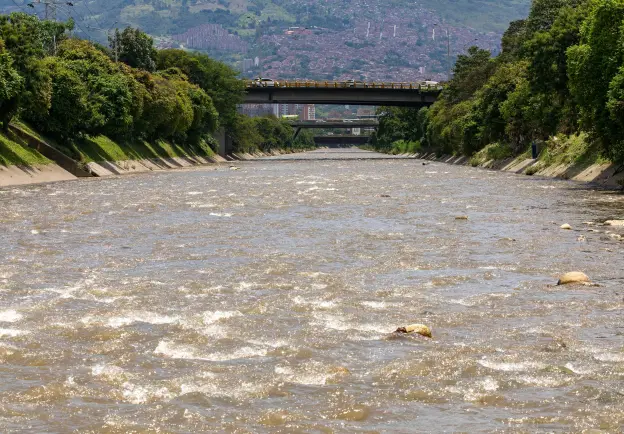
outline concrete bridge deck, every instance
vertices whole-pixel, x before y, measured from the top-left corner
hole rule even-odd
[[[262,85],[255,82],[248,82],[244,103],[263,104],[329,104],[380,105],[420,107],[429,106],[435,102],[442,89],[439,85],[425,85],[418,83],[357,83],[353,84],[336,82],[284,82],[276,81],[271,84]]]

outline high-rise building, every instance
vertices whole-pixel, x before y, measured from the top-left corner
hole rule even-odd
[[[315,105],[313,104],[304,104],[303,107],[303,114],[302,118],[305,122],[306,121],[316,120],[315,111]]]

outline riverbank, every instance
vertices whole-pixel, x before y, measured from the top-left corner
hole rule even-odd
[[[561,179],[596,184],[602,187],[612,189],[622,189],[624,185],[624,168],[611,162],[587,164],[576,163],[545,164],[538,159],[527,158],[524,154],[515,158],[495,159],[477,162],[467,157],[446,155],[438,156],[434,153],[416,153],[414,157],[426,160],[441,162],[449,164],[471,166],[486,169],[504,171],[533,176]]]
[[[119,143],[103,136],[83,139],[78,147],[74,144],[61,144],[43,137],[24,124],[13,124],[8,132],[0,134],[0,187],[73,180],[83,177],[107,177],[156,171],[190,168],[198,166],[252,160],[257,158],[288,153],[283,150],[275,150],[270,153],[257,152],[253,153],[235,153],[225,158],[214,153],[207,145],[191,148],[174,145],[164,141],[153,143],[142,142],[128,143]]]

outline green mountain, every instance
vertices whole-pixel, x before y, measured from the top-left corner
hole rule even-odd
[[[320,79],[351,76],[369,79],[400,79],[406,76],[443,74],[454,57],[476,42],[481,47],[498,52],[500,37],[510,21],[526,17],[531,0],[440,0],[419,2],[412,0],[77,0],[39,0],[50,3],[46,13],[61,20],[73,18],[76,23],[76,34],[104,43],[113,28],[129,26],[138,27],[152,35],[160,47],[183,47],[207,52],[212,56],[232,63],[245,72]],[[0,0],[0,11],[20,10],[45,16],[46,6],[27,0]],[[257,56],[264,67],[250,63]],[[394,68],[390,71],[377,68],[378,65]],[[451,59],[447,55],[447,45],[451,46]]]

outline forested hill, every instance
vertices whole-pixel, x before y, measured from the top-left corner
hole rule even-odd
[[[247,72],[284,76],[317,78],[416,79],[443,73],[447,70],[446,30],[450,30],[452,59],[473,43],[496,52],[500,38],[509,22],[527,15],[530,0],[252,0],[77,0],[70,2],[58,0],[56,16],[59,20],[74,19],[76,23],[76,34],[105,43],[110,27],[137,26],[155,37],[159,46],[191,48],[201,50],[228,62]],[[0,0],[0,9],[4,12],[20,10],[44,16],[44,6],[40,4],[29,7],[30,0]],[[434,26],[439,25],[438,38],[434,38]],[[251,63],[257,56],[261,65]],[[288,33],[291,27],[299,27],[294,32]]]

